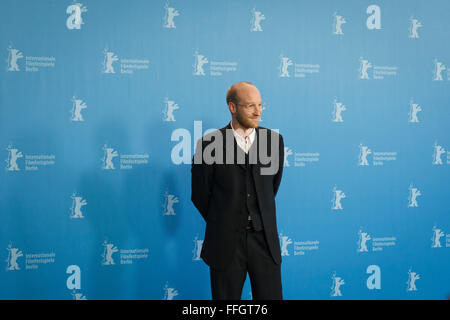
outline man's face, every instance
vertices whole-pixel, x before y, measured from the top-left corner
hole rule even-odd
[[[236,120],[246,129],[251,128],[255,128],[259,126],[260,117],[262,113],[262,109],[258,106],[261,104],[261,97],[258,89],[253,86],[247,85],[239,88],[238,95],[238,101],[235,103],[233,103],[235,112],[232,111],[235,116]]]

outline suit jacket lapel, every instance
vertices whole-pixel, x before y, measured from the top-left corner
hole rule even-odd
[[[256,131],[255,138],[255,139],[250,149],[254,148],[256,148],[252,151],[256,153],[256,162],[253,167],[253,171],[255,179],[258,175],[259,174],[255,174],[258,172],[260,166],[259,151],[260,144],[259,139],[260,138],[259,133],[259,127],[255,128]]]

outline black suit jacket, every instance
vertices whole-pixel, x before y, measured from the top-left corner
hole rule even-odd
[[[213,140],[209,142],[207,136],[221,134],[223,138],[223,159],[222,164],[214,163],[208,164],[203,161],[195,163],[195,155],[193,160],[191,169],[192,177],[192,189],[191,200],[206,221],[205,236],[201,253],[201,257],[207,265],[217,270],[224,270],[232,260],[236,245],[237,233],[243,229],[240,223],[245,212],[246,198],[246,173],[245,164],[236,164],[236,152],[234,156],[234,164],[225,164],[226,129],[232,130],[229,123],[227,126],[208,135],[199,140],[196,147],[196,155],[207,147]],[[257,142],[258,152],[263,139],[260,139],[261,129],[267,130],[267,150],[272,158],[271,151],[272,138],[278,139],[279,147],[276,151],[278,155],[278,169],[274,175],[262,175],[260,168],[270,167],[270,163],[265,165],[258,155],[257,163],[253,167],[253,174],[262,221],[269,249],[275,264],[281,263],[281,253],[276,221],[276,211],[275,198],[281,181],[284,161],[284,144],[282,136],[274,131],[261,127],[256,127],[256,138],[251,147],[252,149]],[[235,151],[238,147],[234,135],[230,131]]]

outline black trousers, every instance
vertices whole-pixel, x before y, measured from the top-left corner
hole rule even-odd
[[[269,251],[264,233],[264,231],[255,231],[251,229],[239,232],[237,246],[233,260],[228,268],[224,271],[220,271],[210,268],[211,284],[212,296],[213,300],[240,300],[244,283],[248,272],[250,279],[253,300],[282,300],[281,269],[281,265],[274,262]]]

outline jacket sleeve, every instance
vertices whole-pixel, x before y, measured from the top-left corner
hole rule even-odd
[[[273,184],[274,195],[275,197],[277,193],[281,182],[283,172],[284,160],[284,143],[282,135],[280,133],[279,138],[280,138],[279,145],[279,168],[277,173],[276,173],[274,177]]]
[[[213,165],[209,165],[204,162],[202,156],[205,145],[200,138],[197,144],[196,150],[195,154],[193,158],[191,170],[191,200],[200,213],[206,221],[207,220],[208,210],[210,195],[212,190],[213,172]]]

